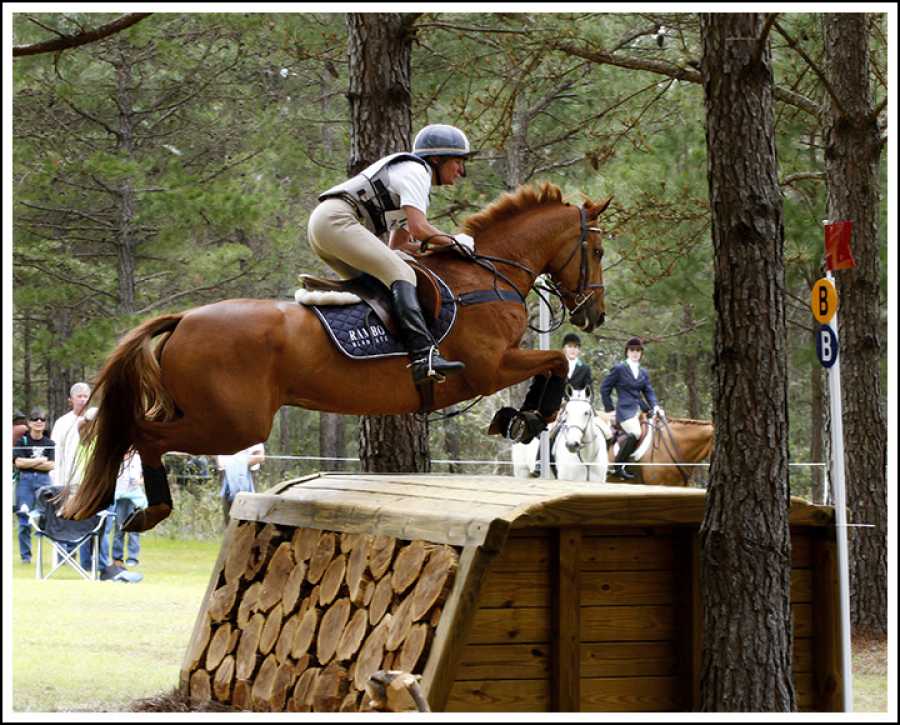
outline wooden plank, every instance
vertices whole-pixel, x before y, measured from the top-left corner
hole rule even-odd
[[[813,606],[810,604],[797,604],[791,606],[794,626],[794,637],[808,637],[813,636],[814,632],[813,615]]]
[[[613,605],[646,604],[671,604],[673,600],[674,582],[674,573],[670,570],[664,571],[591,571],[582,573],[582,605],[608,606]]]
[[[473,614],[477,606],[482,579],[490,561],[491,554],[473,546],[465,548],[462,553],[452,589],[445,603],[426,664],[422,674],[422,693],[433,712],[446,710],[458,663],[477,618]]]
[[[475,614],[472,628],[468,642],[473,644],[532,643],[541,644],[551,642],[551,622],[552,610],[548,608],[529,608],[519,609],[503,608],[497,609],[479,608]]]
[[[815,704],[816,700],[814,677],[811,673],[795,673],[793,678],[795,689],[798,710],[805,711],[816,710]]]
[[[314,491],[341,491],[374,495],[403,496],[413,497],[418,500],[427,500],[440,503],[441,507],[446,502],[460,502],[479,507],[484,504],[506,507],[511,510],[525,503],[538,503],[547,499],[547,495],[536,491],[532,493],[493,491],[488,489],[457,486],[447,486],[443,488],[419,483],[388,478],[379,479],[361,478],[341,480],[337,487],[331,479],[321,479],[306,482],[302,488],[304,494]]]
[[[808,637],[794,637],[792,669],[795,674],[811,673],[815,671],[814,656],[814,638]]]
[[[791,585],[790,600],[792,604],[809,603],[813,603],[813,573],[811,569],[792,569],[791,574]]]
[[[549,678],[551,673],[551,648],[549,644],[539,644],[467,645],[463,650],[456,672],[456,681],[502,679],[534,679]]]
[[[584,537],[581,553],[581,571],[636,570],[671,570],[673,563],[673,539],[669,537]]]
[[[547,569],[535,571],[518,571],[496,570],[492,565],[489,575],[485,578],[479,604],[484,607],[496,608],[503,607],[507,608],[540,607],[549,608],[551,604],[551,594],[550,573]]]
[[[491,574],[503,571],[520,572],[542,572],[546,575],[549,570],[551,550],[549,536],[523,537],[515,537],[509,536],[503,549],[491,563]]]
[[[460,501],[455,508],[449,505],[437,507],[431,502],[395,497],[353,497],[341,492],[312,491],[302,496],[241,493],[237,496],[232,507],[231,517],[254,521],[263,521],[295,527],[299,526],[352,533],[366,533],[391,536],[405,540],[421,539],[432,542],[461,546],[479,545],[488,550],[496,549],[505,538],[509,525],[503,517],[506,507],[482,507],[482,517],[475,517],[471,505],[467,509]],[[491,518],[496,513],[499,518]]]
[[[600,711],[615,712],[657,712],[680,711],[684,709],[683,704],[684,698],[680,688],[679,677],[613,677],[611,678],[586,678],[582,680],[582,710],[596,712]]]
[[[812,539],[807,529],[796,531],[792,529],[791,534],[792,562],[792,568],[810,568],[812,564]]]
[[[674,641],[662,642],[621,642],[581,643],[581,667],[582,677],[672,676],[678,674],[678,658]]]
[[[533,712],[548,711],[550,707],[550,682],[545,678],[535,680],[504,680],[460,681],[454,683],[445,709],[449,712]]]
[[[610,483],[589,492],[573,494],[532,506],[521,511],[516,526],[544,526],[555,527],[575,525],[672,525],[698,524],[703,520],[705,491],[701,489],[654,486],[641,486],[642,491],[609,491]],[[789,519],[790,524],[802,526],[826,526],[833,523],[833,511],[830,507],[814,506],[798,498],[792,498]],[[622,484],[634,490],[638,484]]]
[[[811,708],[819,711],[840,713],[843,709],[843,680],[841,675],[842,645],[840,619],[840,608],[836,542],[834,536],[835,529],[822,531],[812,542],[813,580],[815,606],[812,626],[814,666],[814,678]]]
[[[676,633],[675,614],[674,606],[643,605],[618,607],[581,607],[582,642],[625,641],[652,641],[673,639]]]
[[[195,644],[206,626],[208,617],[207,612],[211,594],[217,588],[220,576],[223,570],[230,546],[234,540],[237,527],[243,523],[232,518],[229,522],[224,534],[222,543],[209,580],[192,632],[184,657],[179,679],[179,684],[182,691],[187,693],[191,674],[192,656]]]
[[[582,538],[580,528],[561,528],[558,533],[553,573],[553,670],[551,702],[553,710],[559,712],[575,712],[580,710],[580,602],[581,598],[579,554]]]
[[[672,602],[674,582],[672,571],[606,571],[606,572],[585,572],[581,578],[582,605],[666,604]],[[493,567],[483,586],[480,603],[484,607],[551,607],[551,590],[549,570],[529,571],[496,571]]]

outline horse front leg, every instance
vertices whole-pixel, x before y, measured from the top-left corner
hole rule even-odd
[[[493,389],[502,389],[533,377],[533,381],[519,412],[515,408],[505,407],[496,412],[488,429],[488,435],[502,435],[526,443],[550,422],[557,414],[563,395],[563,389],[568,371],[568,362],[564,354],[559,351],[545,351],[523,350],[518,348],[505,351],[493,376]],[[519,426],[514,432],[512,426]]]
[[[557,350],[529,350],[518,348],[513,348],[504,352],[496,373],[496,389],[503,389],[540,374],[556,375],[565,379],[568,375],[568,362],[564,354]]]

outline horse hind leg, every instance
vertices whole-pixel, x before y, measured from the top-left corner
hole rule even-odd
[[[249,413],[240,417],[240,422],[224,429],[231,431],[230,436],[223,435],[220,428],[218,436],[211,429],[215,427],[206,425],[188,416],[168,423],[160,423],[152,442],[146,442],[137,446],[141,458],[145,489],[148,501],[147,508],[135,510],[122,525],[122,531],[138,533],[152,529],[170,515],[174,507],[165,466],[162,461],[162,454],[170,450],[180,450],[190,453],[225,453],[234,452],[267,439],[271,428],[272,414],[267,418]],[[224,418],[214,418],[220,421]]]

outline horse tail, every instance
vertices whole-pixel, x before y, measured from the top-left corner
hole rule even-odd
[[[127,451],[140,437],[147,421],[166,421],[175,417],[175,401],[162,385],[160,359],[163,344],[153,347],[153,338],[164,333],[170,334],[182,318],[182,314],[159,316],[143,323],[126,334],[107,361],[95,382],[90,401],[100,400],[95,418],[84,424],[80,449],[85,457],[80,486],[67,480],[62,495],[64,502],[62,514],[66,518],[83,519],[108,506],[112,500],[120,467]],[[76,460],[75,467],[81,465],[82,460]]]

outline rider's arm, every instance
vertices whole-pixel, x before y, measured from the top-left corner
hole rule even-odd
[[[420,241],[428,240],[427,244],[431,247],[438,247],[451,245],[453,242],[452,237],[442,232],[429,223],[425,215],[420,209],[410,206],[402,206],[407,218],[407,225],[406,234],[414,239]],[[392,237],[392,248],[393,246],[393,235]]]

